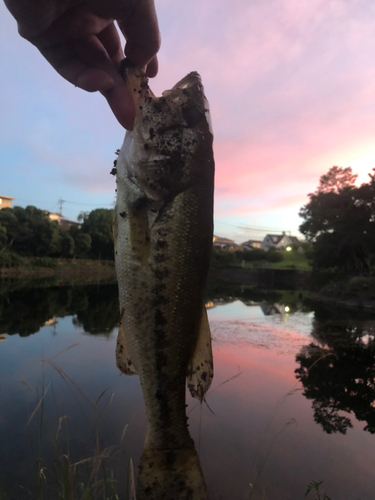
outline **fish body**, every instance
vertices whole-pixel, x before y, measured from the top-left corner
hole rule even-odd
[[[212,245],[213,217],[214,163],[212,148],[212,136],[208,107],[200,77],[197,73],[191,73],[157,99],[149,89],[147,79],[140,70],[129,68],[127,72],[128,85],[134,97],[136,116],[133,131],[127,133],[117,161],[117,196],[114,227],[116,272],[118,280],[120,308],[120,325],[116,355],[118,366],[123,373],[139,375],[146,407],[147,423],[146,439],[139,472],[137,499],[206,500],[207,494],[194,444],[188,432],[185,401],[186,382],[191,393],[201,401],[212,380],[213,370],[210,334],[204,304],[204,293]]]

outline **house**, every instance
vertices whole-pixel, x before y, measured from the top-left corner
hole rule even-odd
[[[282,234],[274,235],[276,234],[267,234],[263,240],[261,246],[262,249],[268,251],[272,247],[279,248],[277,249],[285,248],[289,246],[294,244],[299,245],[300,243],[297,237],[286,235],[284,231]]]
[[[243,250],[242,246],[236,244],[233,240],[225,238],[214,236],[213,237],[213,246],[222,250],[227,250],[232,251],[239,250]]]
[[[0,195],[0,209],[7,208],[12,208],[12,200],[15,200],[16,198]]]
[[[262,248],[262,242],[257,240],[249,240],[241,244],[242,247],[247,250],[258,249]]]
[[[70,229],[70,227],[75,226],[79,229],[81,228],[81,224],[80,222],[72,221],[68,219],[63,218],[62,214],[60,213],[53,213],[46,211],[45,212],[51,221],[56,221],[60,226],[63,231],[66,231]]]
[[[45,211],[48,215],[49,219],[52,221],[57,221],[60,226],[61,220],[62,215],[59,213],[53,213],[46,211]]]
[[[82,225],[80,222],[70,220],[63,218],[61,218],[60,225],[62,230],[65,231],[69,230],[71,226],[77,227],[75,228],[80,229]]]

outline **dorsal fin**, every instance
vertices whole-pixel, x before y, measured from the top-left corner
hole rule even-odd
[[[191,360],[187,369],[187,385],[192,396],[198,399],[202,402],[205,395],[211,384],[213,377],[213,361],[211,335],[206,309],[203,304],[203,307],[199,329],[199,334],[197,343]]]

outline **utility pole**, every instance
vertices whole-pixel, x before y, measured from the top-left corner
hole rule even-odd
[[[60,213],[59,211],[60,217],[62,217],[62,209],[63,203],[66,201],[60,198],[58,201],[58,202],[60,206]]]

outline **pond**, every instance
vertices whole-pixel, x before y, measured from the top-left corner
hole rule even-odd
[[[215,377],[205,403],[201,406],[188,396],[189,427],[197,447],[211,500],[302,500],[311,481],[323,481],[320,487],[334,500],[373,500],[375,479],[374,455],[375,451],[375,318],[307,302],[302,292],[261,292],[238,286],[226,287],[212,283],[207,292],[207,305],[213,340]],[[8,287],[0,296],[0,499],[116,498],[115,490],[121,499],[131,498],[132,468],[136,471],[144,441],[145,413],[138,377],[121,376],[115,364],[117,325],[119,317],[116,285],[94,285],[86,287]],[[315,498],[312,491],[307,498]]]

